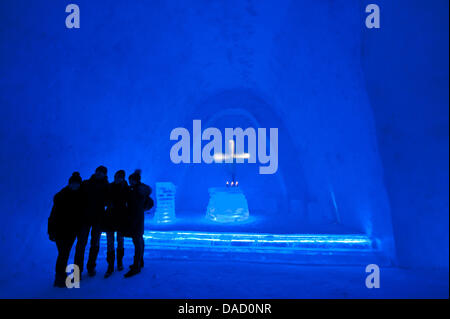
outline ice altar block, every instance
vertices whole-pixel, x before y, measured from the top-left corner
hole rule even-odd
[[[218,188],[209,188],[209,202],[207,207],[206,218],[216,222],[227,223],[244,221],[249,218],[249,212],[246,198],[242,191],[239,187],[220,187]]]

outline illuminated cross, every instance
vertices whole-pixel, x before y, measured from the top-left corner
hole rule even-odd
[[[232,163],[232,179],[231,186],[236,186],[239,184],[238,183],[235,179],[235,159],[247,159],[251,158],[249,153],[244,153],[236,154],[235,149],[235,143],[233,139],[228,140],[229,146],[229,154],[215,153],[213,157],[214,157],[214,161],[217,162],[222,163],[220,162],[225,161],[225,163]],[[227,184],[228,186],[228,181]]]

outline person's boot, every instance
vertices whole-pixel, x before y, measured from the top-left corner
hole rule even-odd
[[[115,255],[115,251],[113,250],[107,252],[107,259],[108,267],[106,272],[104,276],[104,278],[107,278],[111,276],[114,271],[114,265]]]
[[[123,248],[119,249],[118,247],[117,252],[117,267],[118,271],[122,271],[124,269],[123,264],[124,250]]]
[[[65,284],[66,278],[66,276],[62,274],[56,274],[55,276],[55,280],[53,286],[59,288],[66,288],[66,282]]]
[[[123,276],[126,278],[132,277],[133,276],[139,273],[140,273],[140,267],[138,266],[133,265],[129,268],[131,269]]]
[[[96,264],[96,260],[98,255],[99,249],[99,247],[91,247],[89,252],[89,256],[87,266],[88,274],[91,278],[92,277],[96,275],[96,269],[95,271]]]
[[[140,262],[141,262],[141,258],[140,254],[134,256],[134,261],[132,265],[130,266],[130,270],[123,276],[126,278],[128,278],[133,276],[137,274],[141,271],[141,267]]]

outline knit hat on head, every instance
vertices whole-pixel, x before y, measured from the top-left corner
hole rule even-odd
[[[71,177],[69,179],[69,184],[73,183],[77,183],[81,184],[82,180],[82,179],[79,172],[73,172]]]

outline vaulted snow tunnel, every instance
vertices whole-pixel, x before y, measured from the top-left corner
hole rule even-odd
[[[378,146],[376,126],[362,69],[361,48],[363,9],[359,1],[338,0],[314,1],[182,1],[144,2],[115,1],[107,5],[99,1],[78,0],[82,16],[80,29],[70,30],[64,27],[64,7],[51,1],[17,1],[1,2],[1,115],[2,179],[0,196],[7,227],[3,226],[1,248],[20,259],[28,248],[37,253],[50,248],[45,233],[53,195],[65,185],[72,171],[79,171],[87,179],[99,164],[107,166],[110,180],[117,169],[125,169],[128,175],[137,167],[143,170],[143,181],[155,188],[155,182],[172,182],[176,187],[176,221],[168,225],[154,225],[149,215],[148,232],[161,231],[156,235],[162,246],[172,231],[215,234],[234,233],[245,238],[249,234],[276,234],[287,240],[310,240],[299,235],[324,235],[332,244],[336,235],[342,235],[343,243],[352,242],[353,234],[357,244],[365,247],[368,238],[390,261],[395,259],[390,207]],[[274,174],[259,174],[261,163],[221,164],[192,163],[195,150],[191,141],[191,164],[171,162],[170,151],[176,141],[169,140],[172,129],[185,127],[193,138],[193,120],[201,120],[203,129],[216,126],[222,134],[226,128],[278,128],[278,167]],[[222,225],[205,220],[210,187],[222,187],[235,176],[247,200],[250,217],[246,222]],[[25,243],[17,233],[19,229],[27,234]],[[266,147],[272,144],[267,136]]]

